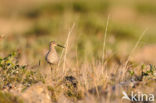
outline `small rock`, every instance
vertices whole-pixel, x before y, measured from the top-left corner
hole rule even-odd
[[[37,84],[36,84],[32,86],[27,89],[22,93],[22,97],[28,102],[25,103],[51,103],[51,99],[48,91],[46,87],[47,86],[42,85],[44,84],[39,83]]]

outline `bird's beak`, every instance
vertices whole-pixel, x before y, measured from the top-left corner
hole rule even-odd
[[[57,46],[64,48],[66,48],[64,46],[57,44]]]

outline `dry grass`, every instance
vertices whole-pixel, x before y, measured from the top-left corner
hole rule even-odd
[[[147,31],[149,29],[146,28],[145,30],[140,36],[134,47],[131,51],[125,63],[123,68],[124,68],[125,71],[123,71],[123,75],[125,75],[125,74],[127,71],[127,65],[131,56],[132,56],[134,52],[138,46],[141,40]],[[122,76],[123,79],[125,77],[123,76]]]
[[[46,64],[42,64],[32,69],[26,66],[19,65],[18,62],[14,62],[20,60],[19,55],[15,56],[14,54],[8,56],[8,57],[0,59],[1,73],[1,78],[4,77],[1,81],[2,85],[1,86],[1,91],[11,92],[17,96],[20,96],[25,102],[32,103],[35,101],[37,103],[62,103],[63,100],[66,103],[89,103],[87,102],[94,103],[104,103],[102,102],[111,103],[117,103],[115,102],[123,103],[128,101],[122,99],[122,91],[126,91],[128,94],[132,91],[136,92],[155,93],[155,82],[151,82],[155,80],[155,76],[156,68],[152,65],[141,65],[139,64],[135,65],[128,60],[123,61],[123,64],[118,63],[118,59],[112,59],[116,57],[114,57],[109,60],[109,62],[102,59],[104,63],[101,63],[101,60],[97,60],[93,57],[91,61],[84,61],[81,63],[79,63],[78,56],[76,53],[74,61],[71,57],[70,53],[73,53],[70,51],[68,51],[69,47],[70,36],[74,28],[75,24],[74,22],[67,36],[67,39],[65,45],[66,49],[62,51],[61,61],[63,58],[63,65],[60,60],[60,62],[57,67],[57,72],[53,72],[52,81],[47,79],[46,74],[40,72]],[[109,18],[109,15],[108,17],[104,42],[103,54],[106,60],[108,60],[107,55],[108,54],[104,54],[106,40],[106,36]],[[132,52],[136,49],[143,36],[146,33],[144,32],[140,37],[135,46]],[[48,71],[49,68],[44,68],[44,71]],[[124,62],[126,62],[126,68],[124,68]],[[23,71],[19,70],[23,67]],[[22,75],[18,75],[19,72]],[[129,57],[132,55],[130,53]],[[13,75],[13,77],[8,76]],[[119,58],[119,60],[121,59],[123,58]],[[15,71],[15,74],[11,74],[14,73]],[[17,102],[20,103],[22,102]]]

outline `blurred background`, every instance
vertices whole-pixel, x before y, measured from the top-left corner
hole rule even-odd
[[[69,101],[68,97],[74,100],[79,100],[83,99],[81,103],[97,103],[100,101],[110,103],[122,102],[122,90],[129,94],[133,91],[140,91],[137,93],[152,93],[156,95],[155,81],[156,61],[156,0],[0,0],[0,102],[11,103],[24,103],[22,102],[17,102],[17,98],[13,98],[11,95],[7,95],[1,92],[7,91],[23,98],[26,103],[50,103],[54,102],[63,103],[74,103]],[[66,52],[61,53],[66,49],[58,48],[56,47],[60,58],[62,54],[62,60],[51,73],[49,65],[45,61],[45,55],[49,48],[49,42],[54,40],[58,43],[65,46],[67,38],[73,24],[75,25],[69,37],[69,44]],[[106,48],[103,48],[107,22],[108,22],[107,33],[105,44]],[[143,32],[147,29],[148,29],[145,34],[143,37]],[[92,97],[87,93],[95,95]],[[8,100],[14,101],[16,102],[8,102]]]
[[[143,38],[140,43],[139,47],[154,45],[156,42],[156,1],[152,0],[131,0],[127,1],[123,0],[16,0],[12,1],[8,0],[0,0],[0,35],[5,37],[0,41],[0,56],[3,57],[12,51],[20,51],[22,55],[20,63],[25,64],[36,63],[40,59],[44,59],[43,56],[46,52],[48,48],[48,43],[53,40],[57,41],[59,43],[64,45],[69,31],[73,23],[75,23],[75,27],[70,37],[70,43],[68,52],[71,54],[69,58],[74,59],[77,54],[79,60],[91,60],[92,58],[101,59],[102,55],[102,51],[104,36],[108,15],[110,16],[107,35],[106,44],[106,52],[108,55],[110,54],[122,56],[126,56],[131,51],[139,37],[146,28],[148,28],[148,30]],[[59,53],[61,53],[61,49],[58,49]]]

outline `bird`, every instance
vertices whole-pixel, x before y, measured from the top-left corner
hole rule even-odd
[[[46,62],[50,65],[51,71],[52,73],[53,67],[53,66],[58,64],[59,58],[57,52],[55,48],[56,46],[60,47],[65,48],[65,47],[61,45],[56,43],[55,41],[51,41],[49,44],[49,50],[46,55],[45,58]]]

